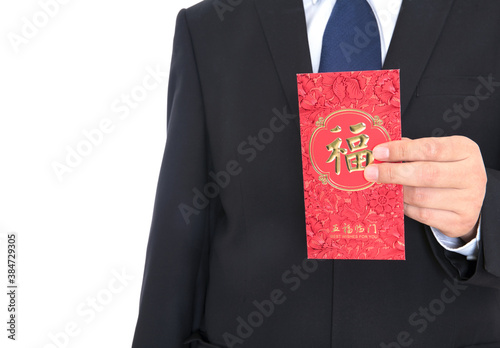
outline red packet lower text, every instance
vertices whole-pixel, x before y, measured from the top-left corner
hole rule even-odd
[[[305,209],[308,257],[314,259],[405,260],[403,194],[402,185],[375,184],[365,180],[363,172],[368,164],[375,163],[372,153],[373,148],[380,143],[401,139],[401,120],[398,70],[383,70],[331,73],[297,74],[299,101]]]

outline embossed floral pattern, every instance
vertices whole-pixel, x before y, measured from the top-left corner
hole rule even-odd
[[[392,212],[397,205],[398,205],[397,198],[395,191],[391,190],[384,186],[374,190],[370,200],[369,206],[374,209],[377,214],[383,214]]]

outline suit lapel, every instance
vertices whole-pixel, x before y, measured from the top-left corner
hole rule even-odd
[[[289,109],[294,114],[298,115],[298,104],[296,82],[296,73],[303,73],[312,72],[304,10],[302,0],[255,0],[256,6],[271,54],[274,62],[275,68],[278,74],[289,105]],[[299,125],[298,116],[295,120],[296,125]]]
[[[386,59],[384,63],[384,69],[401,69],[401,96],[402,102],[401,106],[403,115],[408,105],[440,35],[451,8],[453,4],[454,0],[403,0],[402,6]]]

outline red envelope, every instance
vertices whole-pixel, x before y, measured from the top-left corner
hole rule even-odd
[[[297,74],[300,120],[306,227],[308,257],[312,259],[356,259],[379,260],[405,260],[403,189],[401,185],[375,184],[364,180],[363,170],[369,164],[378,162],[373,159],[372,149],[378,144],[401,139],[401,123],[399,70],[303,74]]]

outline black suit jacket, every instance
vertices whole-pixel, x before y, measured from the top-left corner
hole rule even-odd
[[[414,138],[460,134],[475,140],[481,148],[488,175],[487,192],[482,213],[482,235],[478,261],[472,262],[439,246],[428,227],[410,219],[405,220],[407,260],[400,262],[368,261],[307,261],[296,82],[295,73],[312,72],[302,0],[270,0],[214,1],[208,0],[178,14],[168,100],[168,133],[149,240],[134,348],[169,347],[329,348],[334,347],[500,347],[500,139],[500,0],[404,0],[384,68],[401,68],[403,136]],[[259,132],[266,128],[273,129],[273,140],[259,141]]]

